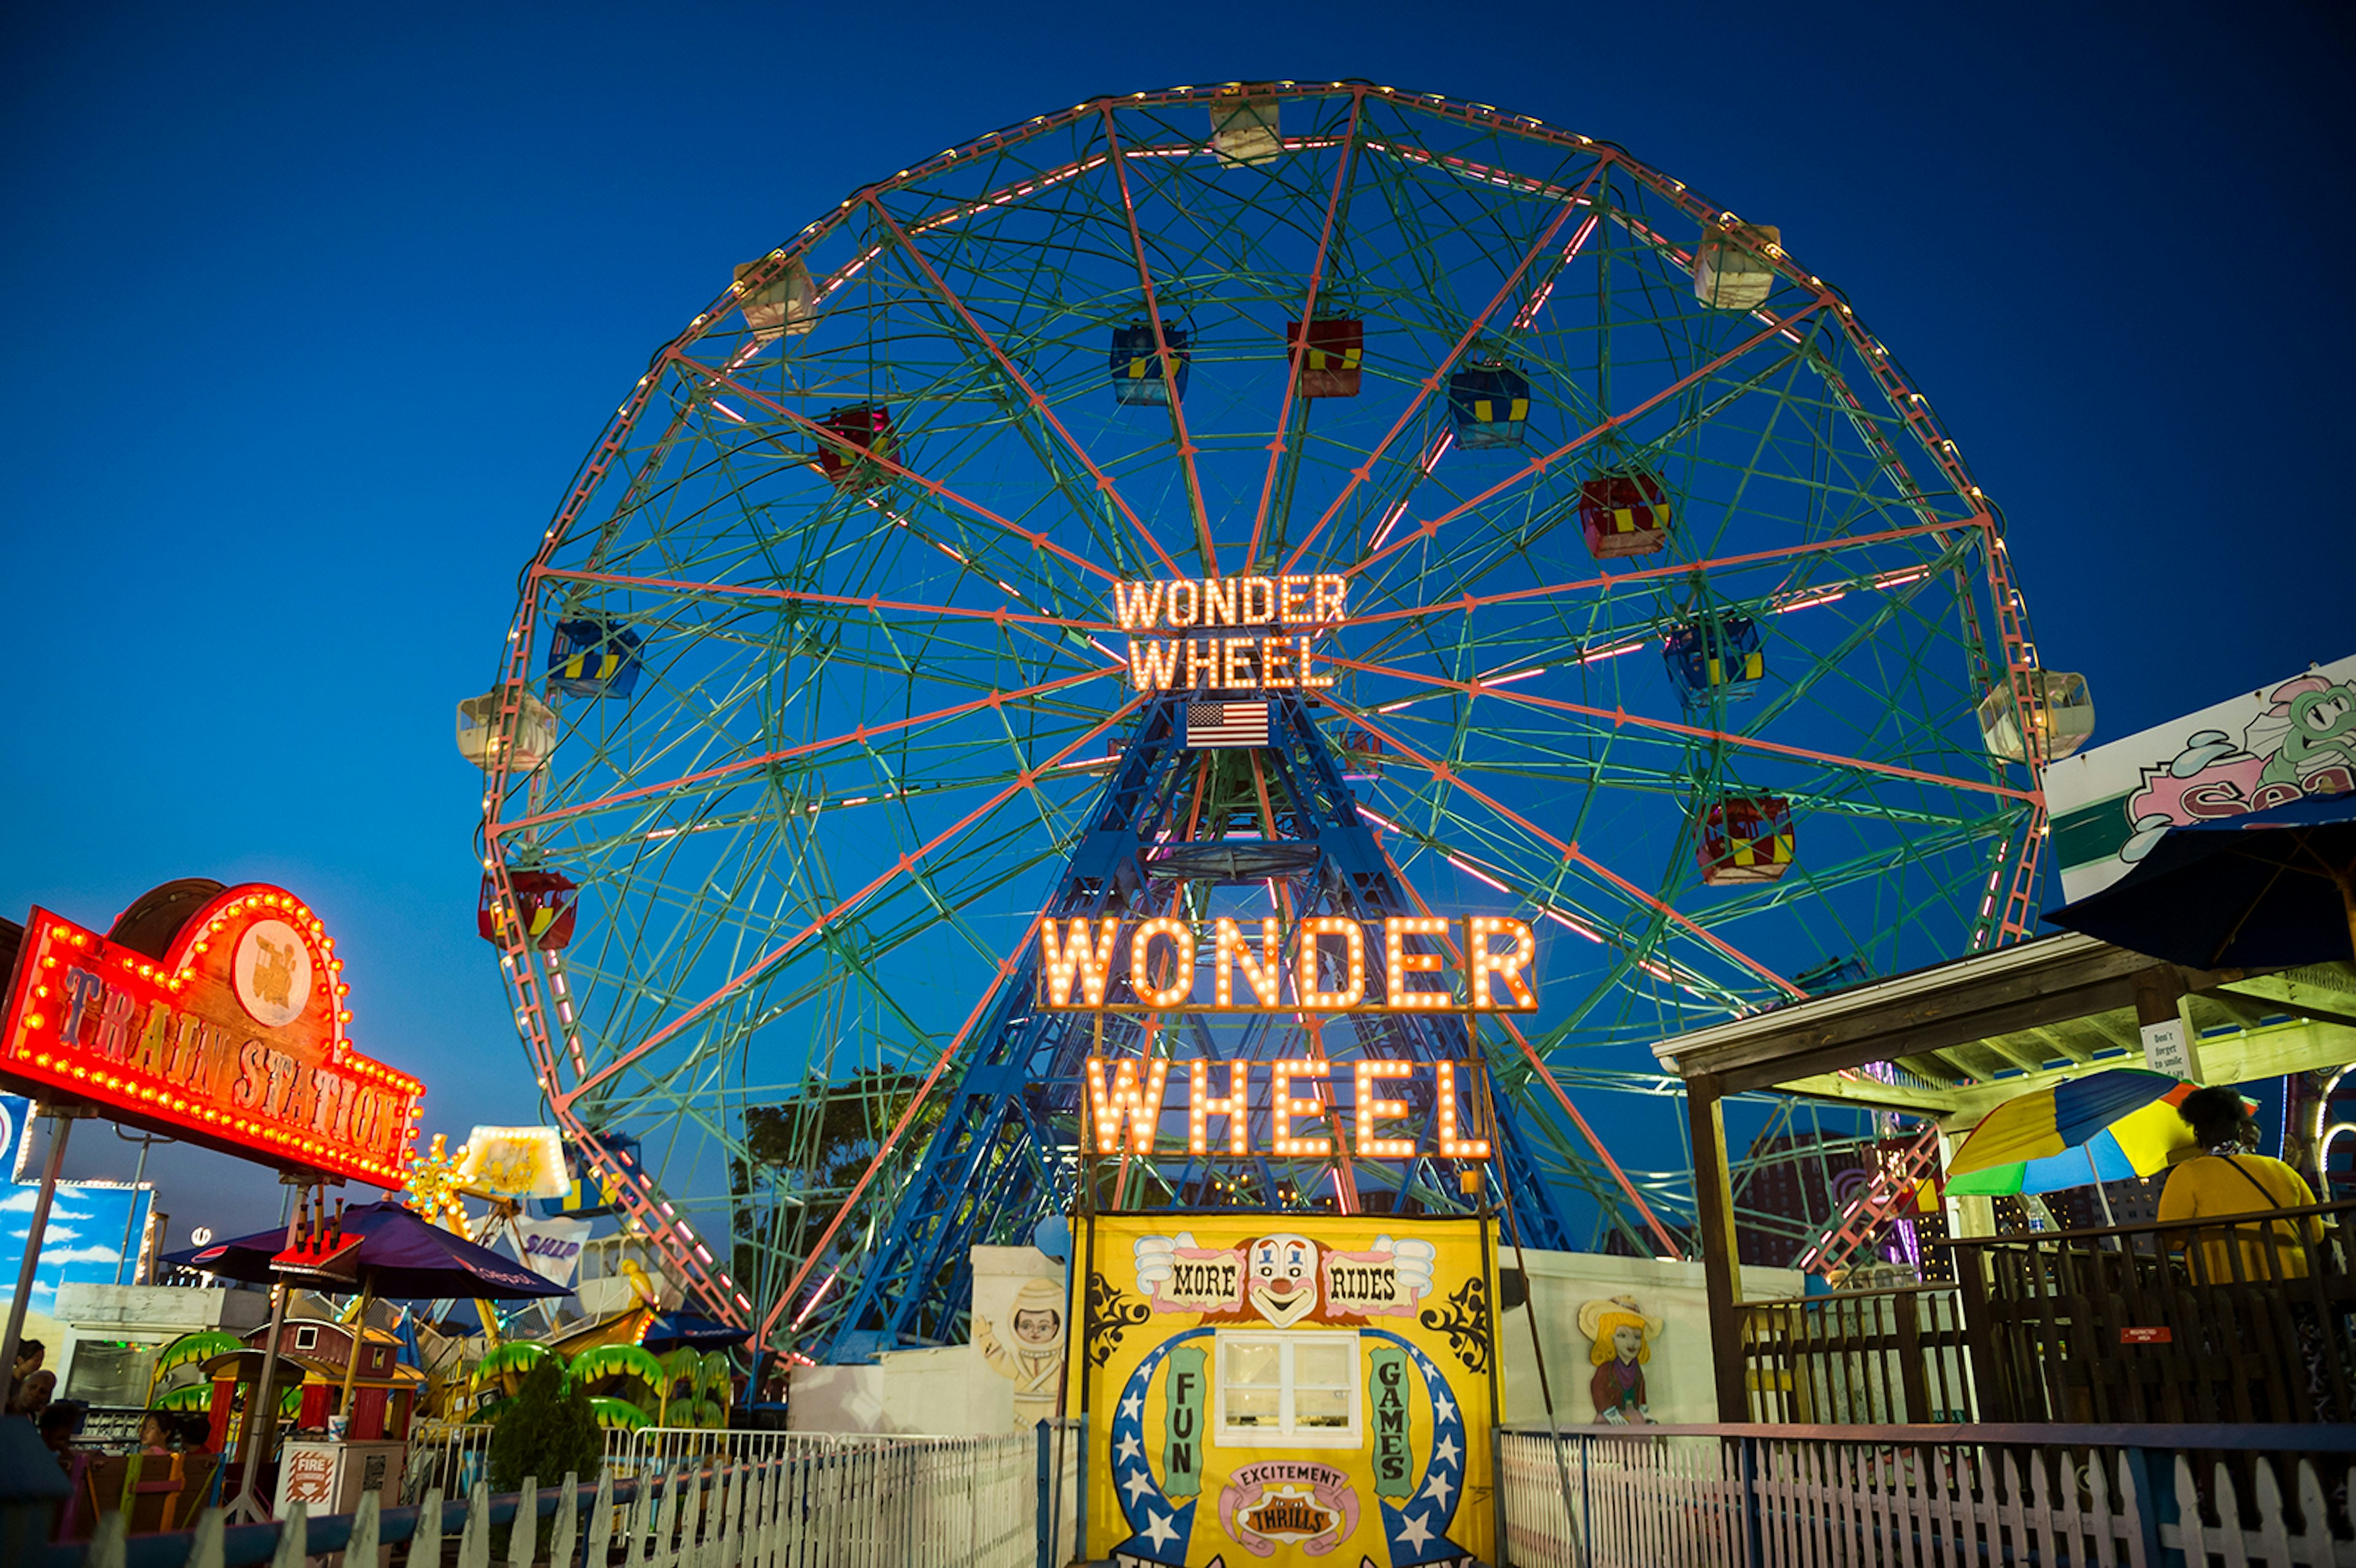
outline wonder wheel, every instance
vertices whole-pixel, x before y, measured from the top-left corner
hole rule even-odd
[[[500,945],[524,1039],[556,1115],[624,1179],[622,1199],[712,1310],[809,1348],[863,1328],[838,1313],[913,1222],[904,1198],[996,987],[1012,971],[1154,700],[1136,688],[1115,585],[1261,577],[1344,583],[1346,607],[1312,655],[1332,686],[1284,696],[1311,751],[1334,755],[1397,889],[1432,906],[1517,914],[1537,931],[1541,1010],[1489,1042],[1506,1106],[1573,1223],[1654,1252],[1675,1245],[1676,1181],[1627,1174],[1579,1116],[1571,1087],[1655,1069],[1646,1047],[1676,1031],[2020,935],[2033,913],[2040,810],[2029,767],[2055,688],[2036,671],[1996,513],[1897,360],[1770,225],[1740,218],[1610,144],[1479,105],[1353,82],[1165,91],[1096,100],[1001,131],[867,185],[750,263],[631,384],[530,560],[494,690],[462,713],[462,742],[485,763],[485,929]],[[1198,758],[1188,837],[1273,837],[1264,776]],[[1058,1200],[1052,1156],[1010,1197],[935,1181],[922,1201],[985,1216],[969,1240],[1013,1241]],[[1675,1151],[1676,1121],[1659,1098],[1615,1113],[1612,1141]]]

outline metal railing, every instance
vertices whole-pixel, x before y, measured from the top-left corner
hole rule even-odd
[[[342,1551],[348,1563],[373,1563],[380,1548],[408,1544],[394,1559],[413,1568],[443,1568],[444,1536],[456,1533],[458,1568],[488,1568],[492,1528],[517,1520],[500,1557],[513,1568],[537,1563],[604,1565],[621,1553],[636,1568],[727,1563],[734,1568],[882,1568],[922,1563],[931,1568],[1033,1568],[1040,1551],[1037,1515],[1039,1438],[1029,1433],[969,1437],[830,1437],[819,1435],[710,1433],[710,1436],[793,1438],[765,1457],[749,1461],[717,1453],[666,1469],[651,1464],[635,1477],[605,1467],[594,1488],[573,1482],[497,1498],[478,1480],[460,1504],[429,1485],[417,1506],[386,1509],[371,1493],[353,1514],[310,1520],[299,1503],[278,1523],[226,1529],[224,1510],[209,1509],[193,1530],[128,1539],[121,1511],[103,1513],[91,1541],[43,1548],[33,1568],[231,1568]]]
[[[2104,1425],[1789,1426],[1755,1424],[1595,1428],[1557,1435],[1518,1428],[1498,1434],[1507,1563],[1528,1568],[1833,1568],[1850,1564],[2046,1568],[2100,1563],[2104,1568],[2207,1568],[2212,1559],[2240,1568],[2356,1564],[2356,1541],[2343,1512],[2356,1451],[2356,1432],[2346,1427]]]
[[[1957,1293],[1952,1285],[1907,1285],[1742,1303],[1736,1309],[1751,1417],[1761,1422],[1901,1424],[1968,1421],[1976,1415],[1965,1328]]]
[[[2330,1221],[2356,1209],[2354,1200],[2196,1225],[2146,1223],[1953,1241],[1980,1414],[1988,1420],[2123,1422],[2356,1422],[2356,1283]]]

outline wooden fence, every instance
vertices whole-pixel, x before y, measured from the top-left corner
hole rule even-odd
[[[626,1565],[630,1568],[1033,1568],[1037,1557],[1035,1436],[1010,1435],[963,1438],[877,1438],[798,1445],[792,1452],[753,1463],[723,1457],[632,1477],[604,1470],[594,1488],[566,1480],[551,1492],[528,1480],[519,1494],[495,1499],[479,1481],[463,1503],[446,1501],[439,1487],[429,1488],[417,1507],[384,1509],[371,1494],[353,1514],[310,1520],[298,1503],[276,1524],[226,1528],[223,1509],[208,1509],[192,1531],[127,1540],[121,1512],[105,1514],[89,1543],[49,1547],[37,1568],[235,1568],[263,1563],[295,1568],[308,1556],[340,1552],[349,1565],[381,1560],[388,1568],[444,1568],[445,1541],[454,1536],[457,1568],[490,1568],[494,1531],[512,1525],[498,1560],[512,1568]]]
[[[2198,1442],[2234,1450],[2245,1463],[2231,1467],[2180,1446],[2187,1429],[2149,1426],[1794,1427],[1755,1425],[1503,1432],[1499,1448],[1508,1563],[1516,1568],[2349,1568],[2356,1563],[2356,1542],[2342,1514],[2356,1438],[2348,1429],[2199,1428]]]
[[[1989,1421],[2151,1422],[2356,1422],[2356,1344],[2351,1341],[2356,1294],[2344,1247],[2326,1224],[2356,1208],[2350,1200],[2194,1228],[2150,1223],[1954,1241],[1980,1416]]]
[[[1965,1332],[1954,1287],[1943,1285],[1907,1285],[1740,1303],[1737,1311],[1752,1420],[1809,1424],[1898,1424],[1965,1422],[1976,1417]]]

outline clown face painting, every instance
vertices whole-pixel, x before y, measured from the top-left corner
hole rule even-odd
[[[1319,1244],[1309,1237],[1295,1233],[1276,1233],[1250,1242],[1246,1285],[1250,1303],[1268,1322],[1276,1328],[1289,1328],[1314,1310],[1319,1304],[1318,1279]]]

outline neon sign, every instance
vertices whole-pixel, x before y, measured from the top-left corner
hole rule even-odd
[[[1479,1161],[1491,1157],[1491,1143],[1461,1131],[1456,1061],[1369,1058],[1348,1061],[1300,1057],[1263,1062],[1089,1057],[1085,1063],[1088,1120],[1098,1154],[1154,1154],[1173,1075],[1185,1088],[1187,1153],[1200,1157],[1215,1154],[1209,1123],[1219,1118],[1226,1135],[1219,1154],[1234,1157],[1329,1157],[1338,1138],[1348,1147],[1343,1151],[1357,1158],[1407,1159],[1430,1151],[1443,1158]],[[1432,1125],[1430,1143],[1401,1136],[1394,1124],[1416,1115],[1409,1104],[1395,1095],[1394,1083],[1426,1076],[1430,1078]],[[1267,1149],[1251,1147],[1252,1079],[1256,1073],[1265,1086],[1258,1100],[1271,1131]],[[1335,1081],[1352,1083],[1354,1093],[1346,1123],[1341,1107],[1328,1103],[1323,1085]],[[1331,1117],[1332,1136],[1303,1131],[1298,1124]],[[1467,1062],[1467,1077],[1478,1079],[1479,1063]]]
[[[1119,627],[1131,634],[1127,648],[1130,683],[1142,693],[1176,688],[1215,690],[1321,689],[1333,684],[1334,677],[1319,671],[1313,662],[1312,637],[1344,621],[1348,582],[1337,574],[1117,582],[1113,588]],[[1235,628],[1235,635],[1212,635],[1220,627]],[[1242,629],[1262,628],[1256,635]]]
[[[220,891],[188,915],[157,957],[36,907],[28,917],[0,1041],[0,1076],[40,1093],[92,1103],[128,1125],[148,1127],[249,1159],[359,1179],[388,1189],[400,1187],[423,1089],[419,1082],[355,1051],[342,1031],[349,1018],[342,963],[316,915],[292,893],[258,883]]]
[[[1347,916],[1322,915],[1302,920],[1288,938],[1274,916],[1248,921],[1221,916],[1205,924],[1165,915],[1133,923],[1118,916],[1042,921],[1038,934],[1039,1005],[1050,1010],[1115,1010],[1255,1013],[1432,1012],[1484,1013],[1534,1011],[1538,1001],[1524,972],[1535,961],[1536,939],[1528,923],[1508,917],[1395,916],[1365,923]],[[1367,954],[1382,952],[1383,989],[1368,995]],[[1450,986],[1449,965],[1461,953],[1462,998]],[[1212,997],[1206,1005],[1195,996],[1204,968],[1210,970]],[[1250,999],[1239,999],[1238,976]],[[1114,992],[1125,981],[1128,1000]]]

